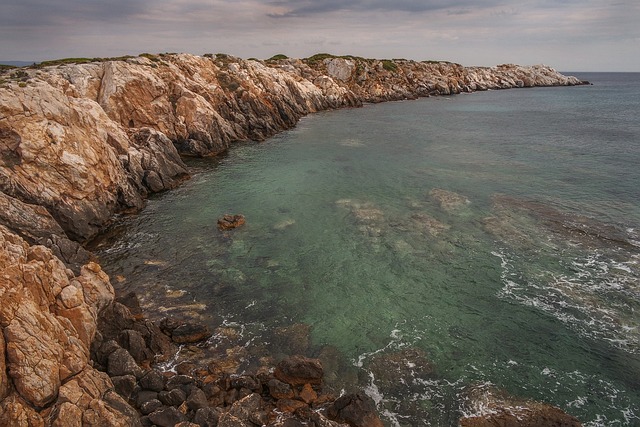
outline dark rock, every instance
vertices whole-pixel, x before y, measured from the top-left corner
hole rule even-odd
[[[310,325],[300,323],[284,327],[277,328],[274,332],[274,336],[273,343],[271,347],[275,350],[284,352],[286,354],[305,354],[309,348],[309,343]]]
[[[322,363],[317,359],[306,358],[302,356],[296,355],[283,360],[277,366],[274,374],[277,379],[292,385],[303,385],[307,383],[316,385],[317,384],[321,384],[323,375]]]
[[[102,398],[105,403],[113,410],[125,415],[127,419],[128,417],[128,422],[131,427],[138,427],[141,425],[139,419],[140,418],[138,412],[123,399],[120,395],[113,391],[107,391]]]
[[[227,405],[231,405],[236,401],[238,400],[238,390],[232,388],[225,393],[224,399],[224,403]]]
[[[140,378],[139,384],[142,389],[158,392],[162,391],[164,388],[165,380],[163,375],[159,372],[154,370],[150,370]]]
[[[206,325],[190,323],[186,323],[179,326],[173,330],[171,334],[171,338],[174,342],[179,344],[190,343],[194,343],[206,340],[212,335]]]
[[[118,342],[120,346],[127,350],[136,361],[137,363],[141,363],[146,360],[149,360],[153,358],[153,354],[147,346],[144,338],[139,332],[132,330],[123,330],[118,337]]]
[[[108,362],[108,356],[116,350],[121,348],[115,340],[107,340],[100,345],[97,350],[94,351],[92,355],[92,359],[102,365],[106,367]]]
[[[115,301],[120,303],[127,307],[135,320],[141,320],[144,318],[137,294],[134,292],[129,292],[129,293],[115,298]]]
[[[259,412],[262,406],[262,399],[259,394],[254,393],[246,397],[235,402],[230,408],[229,413],[233,416],[244,421],[250,421],[252,414]]]
[[[252,376],[246,375],[241,376],[232,378],[230,383],[231,387],[238,389],[245,388],[254,391],[259,391],[261,388],[261,384],[259,380]]]
[[[137,396],[136,399],[136,405],[137,407],[141,407],[145,402],[153,400],[157,400],[158,396],[158,393],[153,391],[140,391]]]
[[[175,388],[168,391],[162,391],[158,393],[158,399],[164,404],[168,406],[179,406],[185,401],[187,396],[185,392],[179,388]]]
[[[147,415],[161,408],[163,405],[160,401],[156,399],[152,399],[143,403],[143,404],[139,406],[139,409],[142,414]]]
[[[137,322],[134,326],[134,330],[140,333],[145,340],[147,346],[156,357],[156,360],[167,360],[175,354],[176,349],[169,336],[162,332],[160,328],[152,322],[147,320]]]
[[[166,390],[171,390],[176,388],[180,388],[186,391],[186,390],[190,388],[189,386],[194,385],[195,381],[193,377],[185,375],[175,375],[167,380],[166,385]]]
[[[327,410],[327,414],[329,419],[340,422],[344,422],[353,427],[383,427],[383,424],[377,414],[375,403],[370,397],[362,393],[343,395],[330,405]]]
[[[220,410],[216,408],[206,407],[197,410],[192,421],[202,427],[214,427],[218,426],[218,422],[220,417]]]
[[[126,375],[122,376],[111,377],[112,382],[115,390],[118,394],[128,400],[133,394],[137,385],[136,381],[136,377],[132,375]]]
[[[189,395],[186,401],[187,405],[190,410],[195,411],[201,408],[207,407],[208,403],[207,398],[205,394],[202,390],[198,388],[194,388]]]
[[[218,230],[224,230],[233,229],[245,224],[245,217],[240,214],[233,215],[227,214],[217,220]]]
[[[254,427],[254,425],[248,421],[244,421],[233,416],[228,413],[224,413],[219,419],[217,427]]]
[[[270,394],[273,398],[278,399],[290,399],[294,397],[294,391],[292,387],[288,384],[283,382],[276,379],[271,379],[268,384]]]
[[[107,363],[108,374],[112,377],[126,375],[132,375],[138,378],[142,378],[142,369],[137,364],[131,355],[123,348],[118,348],[108,356]]]
[[[347,426],[347,424],[335,422],[330,420],[324,416],[320,413],[312,411],[311,415],[311,419],[315,427],[342,427]]]
[[[159,324],[159,328],[166,334],[170,336],[175,329],[183,324],[184,322],[175,317],[171,316],[165,318],[161,320]]]
[[[153,427],[154,425],[147,415],[140,417],[140,422],[143,427]]]
[[[173,407],[165,407],[155,411],[148,415],[150,421],[160,427],[173,427],[177,424],[183,421],[187,421],[185,415],[180,412],[177,408]]]
[[[103,310],[98,319],[98,327],[105,340],[113,339],[115,340],[123,330],[132,329],[134,328],[134,318],[128,308],[122,304],[117,302],[113,302]]]
[[[289,413],[293,413],[307,405],[303,402],[298,400],[288,399],[279,399],[276,404],[279,411]]]

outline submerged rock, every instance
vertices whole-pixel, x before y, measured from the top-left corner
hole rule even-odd
[[[245,224],[245,217],[240,214],[233,215],[227,214],[217,220],[218,229],[222,231],[236,228]]]
[[[577,419],[558,408],[547,404],[528,400],[517,399],[499,391],[494,388],[485,386],[471,387],[467,392],[469,403],[467,410],[473,414],[460,419],[459,423],[460,427],[491,427],[495,426],[512,427],[581,427],[582,425]]]
[[[469,199],[464,196],[454,192],[442,189],[434,188],[429,192],[429,196],[438,202],[438,203],[442,209],[448,212],[454,212],[467,205],[470,203]]]

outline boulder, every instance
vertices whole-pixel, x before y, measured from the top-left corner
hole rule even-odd
[[[209,338],[211,334],[207,326],[202,324],[190,323],[185,323],[172,330],[171,334],[171,338],[174,342],[179,344],[192,343],[203,341]]]
[[[181,422],[186,421],[185,415],[180,412],[177,408],[173,407],[164,407],[153,412],[148,415],[150,421],[154,424],[160,427],[173,427],[177,424]]]
[[[113,352],[108,356],[107,369],[110,376],[114,376],[131,375],[141,379],[143,371],[137,364],[131,355],[124,348],[119,348]]]
[[[383,427],[383,423],[377,414],[375,403],[370,397],[362,393],[344,395],[339,398],[328,407],[327,412],[328,418],[335,421],[345,423],[352,427]]]
[[[222,231],[236,228],[245,224],[245,217],[240,214],[233,215],[229,214],[225,214],[225,215],[217,220],[218,229]]]
[[[276,367],[274,374],[277,379],[286,383],[293,385],[303,385],[307,383],[315,385],[321,384],[323,375],[321,360],[308,358],[299,355],[295,355],[281,361]]]

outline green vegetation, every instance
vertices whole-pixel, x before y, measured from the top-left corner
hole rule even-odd
[[[394,61],[390,60],[382,60],[382,63],[383,67],[386,71],[393,72],[397,72],[398,68],[398,66]]]
[[[65,58],[45,61],[35,64],[35,63],[28,68],[42,68],[52,66],[64,65],[69,64],[78,64],[98,62],[117,61],[126,61],[126,60],[135,57],[128,55],[117,57],[106,57],[84,58]]]
[[[154,62],[158,62],[161,61],[157,54],[156,55],[148,53],[142,53],[138,55],[140,56],[138,57],[143,57],[149,59]]]
[[[289,59],[289,57],[283,54],[277,54],[268,59],[269,61],[282,60]]]
[[[27,83],[25,82],[19,82],[18,86],[21,88],[23,88],[27,86]]]
[[[16,66],[0,64],[0,72],[17,68]]]

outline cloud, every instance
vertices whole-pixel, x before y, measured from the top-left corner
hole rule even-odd
[[[279,18],[294,17],[302,17],[319,14],[343,11],[361,12],[366,11],[392,11],[416,13],[440,10],[451,10],[455,13],[464,12],[472,8],[476,9],[493,5],[499,2],[494,0],[479,0],[475,1],[469,0],[398,0],[394,1],[382,0],[354,0],[349,2],[336,0],[274,0],[267,3],[283,10],[279,13],[271,13],[270,16]]]

